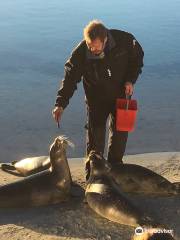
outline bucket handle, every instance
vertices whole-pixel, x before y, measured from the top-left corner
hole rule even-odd
[[[126,108],[124,109],[128,110],[129,107],[129,103],[131,95],[126,95],[127,105],[126,103]]]

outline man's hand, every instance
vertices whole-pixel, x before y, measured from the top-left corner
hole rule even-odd
[[[126,95],[130,95],[130,97],[133,93],[133,84],[130,82],[126,82],[124,86],[125,86],[125,93]]]
[[[52,114],[54,119],[58,124],[59,122],[59,121],[63,112],[63,108],[61,107],[56,106],[52,111]]]

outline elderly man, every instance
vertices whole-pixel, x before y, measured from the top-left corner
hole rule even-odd
[[[77,88],[77,84],[82,78],[86,98],[87,110],[87,123],[86,127],[87,131],[87,146],[86,150],[87,156],[92,149],[102,154],[104,153],[106,123],[109,116],[109,131],[108,154],[108,159],[109,163],[114,164],[121,162],[125,151],[128,134],[128,132],[124,132],[116,131],[115,124],[115,104],[117,98],[133,94],[133,87],[143,66],[143,58],[144,54],[142,48],[133,35],[127,32],[119,30],[106,28],[100,21],[92,20],[84,29],[84,38],[73,51],[70,57],[65,64],[65,73],[61,87],[58,92],[55,107],[52,112],[54,119],[58,122],[62,114],[74,92]],[[86,166],[86,180],[89,176],[89,164],[87,161]]]

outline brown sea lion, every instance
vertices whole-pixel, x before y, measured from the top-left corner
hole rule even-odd
[[[142,166],[133,164],[117,164],[113,166],[109,166],[109,170],[108,173],[115,181],[123,192],[134,193],[150,195],[157,195],[161,196],[176,195],[180,194],[180,191],[179,184],[175,183],[175,184],[172,183],[162,176]]]
[[[158,225],[155,221],[148,217],[143,214],[138,208],[134,206],[132,202],[126,197],[124,193],[117,188],[115,182],[108,176],[107,169],[105,165],[105,162],[101,156],[94,151],[91,151],[89,155],[88,160],[90,163],[90,175],[89,179],[87,183],[86,194],[85,192],[87,202],[92,209],[97,213],[102,216],[112,221],[122,224],[133,226],[156,226]]]
[[[45,170],[49,168],[51,164],[50,161],[49,156],[39,156],[35,157],[31,157],[23,159],[18,161],[14,161],[11,163],[0,163],[0,168],[5,171],[12,174],[22,176],[28,176],[41,171]]]
[[[41,172],[25,178],[22,180],[17,181],[0,187],[0,208],[11,207],[28,207],[59,203],[68,199],[70,193],[71,185],[72,180],[69,167],[66,156],[66,148],[69,143],[67,139],[62,136],[58,136],[54,141],[50,147],[50,160],[51,164],[50,169]]]

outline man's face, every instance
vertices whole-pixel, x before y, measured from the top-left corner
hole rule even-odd
[[[106,42],[107,40],[107,36],[104,40],[103,42],[101,39],[97,38],[94,40],[90,42],[86,41],[87,46],[90,51],[95,55],[98,55],[102,53],[105,47]]]

